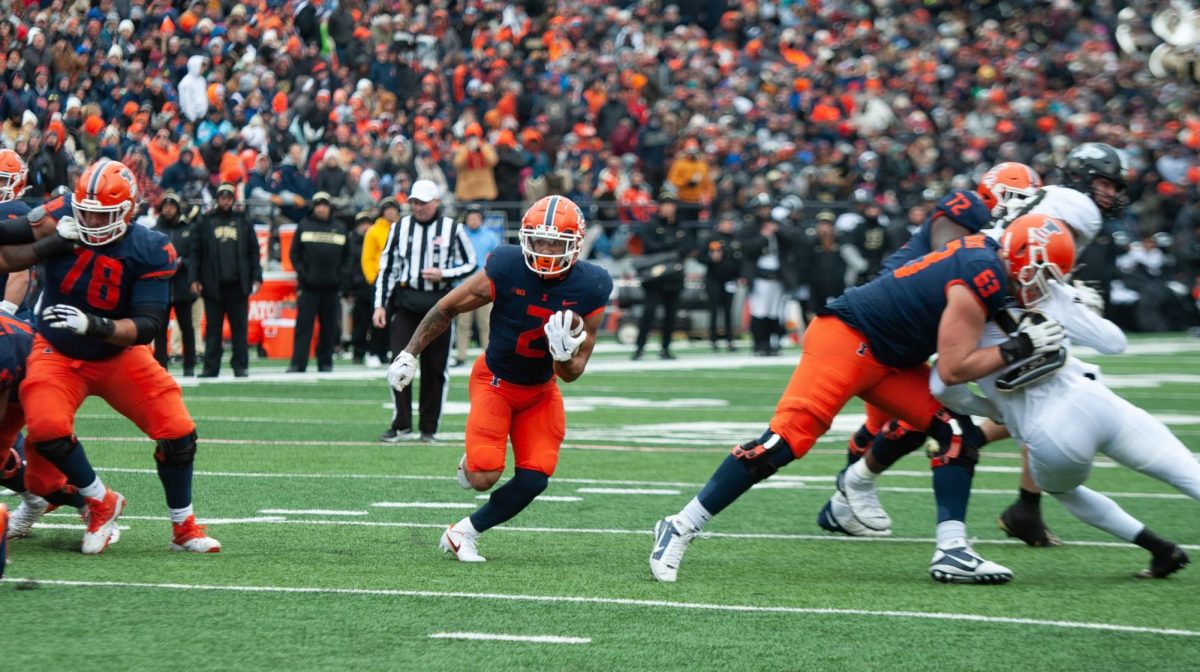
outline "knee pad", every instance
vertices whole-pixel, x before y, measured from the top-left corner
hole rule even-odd
[[[758,481],[765,479],[776,473],[778,469],[795,459],[790,446],[781,436],[769,430],[756,440],[734,446],[731,453],[738,461]]]
[[[963,466],[972,476],[979,457],[979,449],[985,440],[983,434],[973,423],[969,416],[952,412],[943,408],[936,413],[927,431],[929,438],[926,442],[926,450],[934,469],[948,465]]]
[[[901,458],[925,446],[927,435],[904,424],[898,420],[893,419],[884,424],[880,434],[873,443],[870,451],[875,460],[881,465],[889,467]]]
[[[10,448],[6,450],[0,450],[0,480],[5,480],[13,478],[17,473],[22,465],[22,461],[15,449]]]
[[[65,458],[74,450],[77,443],[76,437],[72,435],[35,443],[34,448],[43,456],[49,460],[53,461]]]
[[[196,451],[197,434],[194,430],[189,434],[180,438],[170,439],[161,439],[156,442],[155,458],[157,462],[173,466],[185,466],[193,464]]]

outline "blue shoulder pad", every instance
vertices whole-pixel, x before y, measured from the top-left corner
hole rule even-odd
[[[963,190],[952,190],[938,202],[934,210],[934,216],[944,216],[968,230],[969,233],[977,233],[991,225],[991,213],[979,195],[973,191]]]

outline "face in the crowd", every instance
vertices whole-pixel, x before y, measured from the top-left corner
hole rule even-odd
[[[387,222],[394,222],[399,220],[400,216],[399,209],[393,206],[389,206],[382,211],[381,215]]]
[[[321,220],[328,220],[331,214],[331,207],[329,203],[321,201],[313,206],[313,214],[316,219]]]
[[[735,229],[735,223],[733,218],[727,216],[722,218],[718,221],[717,230],[720,234],[731,235]]]
[[[160,213],[162,217],[172,220],[176,218],[179,213],[179,209],[176,203],[168,200],[163,202],[160,207]]]
[[[235,198],[233,194],[224,192],[218,195],[217,200],[218,207],[223,210],[230,210],[233,206]]]
[[[1114,206],[1117,200],[1119,189],[1119,185],[1114,181],[1106,177],[1098,176],[1093,178],[1091,185],[1092,197],[1098,207],[1102,210],[1106,210]]]
[[[476,212],[469,212],[465,218],[465,223],[468,228],[472,230],[477,230],[483,225],[483,217],[482,213]]]
[[[659,215],[666,219],[674,219],[677,212],[677,204],[673,201],[661,201],[658,206],[658,211]]]
[[[440,204],[440,200],[423,201],[416,199],[410,199],[409,203],[412,209],[413,216],[420,221],[426,221],[433,217],[436,213],[437,209]]]

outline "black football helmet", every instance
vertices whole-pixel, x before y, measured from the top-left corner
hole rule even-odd
[[[1118,216],[1129,201],[1124,167],[1120,156],[1116,149],[1105,143],[1088,142],[1080,145],[1071,150],[1062,167],[1063,185],[1087,194],[1096,202],[1092,184],[1095,177],[1107,178],[1117,184],[1117,197],[1109,208],[1100,208],[1106,216]]]

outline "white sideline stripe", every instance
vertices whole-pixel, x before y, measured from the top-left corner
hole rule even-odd
[[[307,509],[262,509],[257,512],[263,514],[300,515],[318,515],[341,516],[364,516],[368,515],[368,511],[347,510]]]
[[[587,494],[606,494],[629,495],[680,495],[682,491],[673,489],[649,489],[627,488],[603,488],[585,487],[576,489],[576,493]]]
[[[583,497],[567,496],[550,496],[540,495],[532,501],[537,502],[576,502],[583,501]],[[490,499],[490,494],[480,494],[475,497],[476,500],[486,500]]]
[[[772,540],[789,541],[818,541],[868,543],[873,542],[933,544],[936,538],[900,537],[869,538],[830,534],[736,533],[704,532],[703,537],[718,539]],[[422,523],[398,521],[326,520],[292,520],[279,517],[273,518],[217,519],[197,519],[203,524],[268,524],[348,526],[415,529],[429,529],[444,530],[446,525],[439,523]],[[500,525],[491,529],[508,532],[555,534],[590,534],[652,536],[654,531],[647,529],[524,527]],[[1112,548],[1130,550],[1136,547],[1131,543],[1112,541],[1063,541],[1063,545],[1094,548]],[[987,539],[971,538],[972,545],[1024,545],[1023,541],[1015,539]],[[168,521],[168,516],[138,516],[122,515],[121,520]],[[1178,544],[1185,550],[1200,550],[1200,544]],[[51,513],[47,516],[72,516],[77,514]],[[475,505],[465,504],[462,508],[475,508]]]
[[[34,525],[38,530],[45,529],[79,530],[86,530],[88,526],[81,524],[70,524],[48,523],[43,523],[39,522]],[[128,525],[117,525],[118,529],[122,531],[126,531],[130,529]]]
[[[240,592],[246,593],[362,595],[376,596],[482,600],[563,604],[593,604],[634,607],[743,613],[765,613],[805,615],[860,616],[887,618],[918,619],[1002,624],[1190,637],[1200,637],[1200,631],[1103,623],[995,616],[961,613],[744,605],[736,605],[569,595],[539,595],[386,589],[368,589],[289,586],[252,586],[36,579],[38,584],[74,587],[100,587]],[[21,582],[35,580],[14,577],[2,580],[6,582]]]
[[[194,476],[250,478],[323,479],[356,480],[448,481],[455,481],[455,476],[444,476],[401,474],[341,474],[319,473],[253,472],[195,471]],[[613,479],[554,478],[554,482],[567,484],[653,486],[691,488],[699,489],[706,484],[674,481],[648,481]],[[786,483],[797,486],[802,482],[833,483],[836,476],[783,476],[774,477],[763,483]],[[1112,497],[1159,499],[1192,499],[1185,495],[1173,493],[1104,492],[1100,493]],[[96,467],[97,472],[157,475],[155,470],[138,468]],[[932,493],[932,488],[882,487],[878,491],[904,493]],[[989,495],[1012,495],[1016,490],[972,488],[972,494]],[[889,472],[890,476],[906,474],[928,478],[929,472]],[[788,486],[778,485],[772,487],[781,488]],[[1096,462],[1094,466],[1106,463]]]
[[[383,508],[408,508],[431,509],[474,509],[478,507],[472,503],[450,502],[378,502],[371,504],[372,507]]]
[[[563,644],[587,644],[592,642],[590,638],[538,635],[534,636],[464,632],[441,632],[431,634],[427,637],[434,639],[457,639],[481,641],[496,641],[542,643]]]

